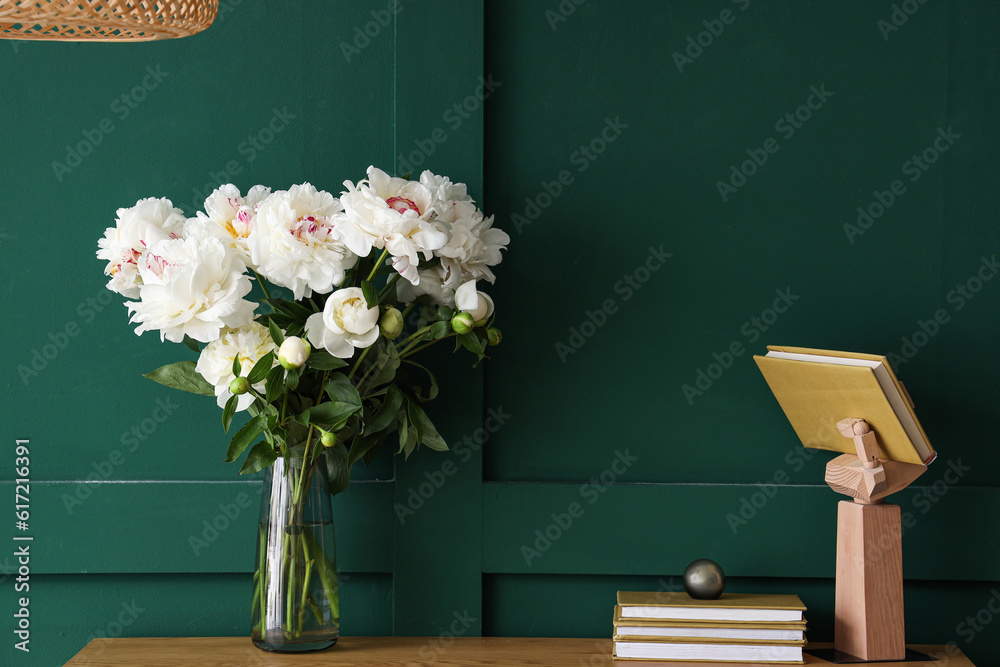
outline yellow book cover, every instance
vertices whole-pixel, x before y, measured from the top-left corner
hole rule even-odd
[[[754,355],[755,361],[798,437],[805,446],[843,453],[855,453],[853,440],[845,437],[837,430],[836,423],[845,418],[862,418],[868,423],[877,436],[881,459],[925,465],[934,460],[936,454],[918,420],[906,394],[884,356],[781,346],[769,346],[767,356]]]
[[[683,592],[634,592],[618,591],[617,601],[621,608],[620,617],[624,619],[674,619],[692,621],[753,622],[801,622],[806,608],[796,595],[723,594],[720,598],[713,600],[695,600]]]
[[[750,637],[755,636],[795,639],[800,638],[806,630],[807,624],[805,619],[794,622],[736,622],[716,621],[637,618],[622,618],[621,605],[616,605],[613,622],[616,634],[619,628],[626,628],[629,635],[661,636],[674,636],[668,633],[683,633],[675,636],[744,636]]]
[[[646,636],[620,635],[616,633],[612,639],[617,642],[633,642],[654,643],[661,642],[674,644],[681,643],[687,644],[694,643],[700,644],[751,645],[782,646],[792,646],[805,647],[807,642],[803,639],[797,640],[766,640],[735,638],[698,637],[680,636]]]

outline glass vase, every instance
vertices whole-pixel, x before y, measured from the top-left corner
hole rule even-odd
[[[339,636],[339,594],[331,503],[326,467],[320,458],[318,465],[304,466],[302,458],[279,457],[267,471],[263,483],[252,610],[252,640],[259,649],[276,652],[305,652],[322,650],[334,645]]]

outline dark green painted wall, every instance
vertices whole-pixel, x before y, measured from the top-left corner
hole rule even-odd
[[[956,642],[980,665],[1000,662],[1000,636],[994,624],[978,632],[973,627],[997,616],[986,607],[999,588],[1000,534],[996,422],[1000,280],[979,281],[978,272],[992,277],[1000,244],[996,175],[1000,166],[1000,4],[976,1],[897,3],[920,8],[894,31],[892,2],[623,2],[541,3],[526,0],[487,3],[486,69],[505,85],[488,107],[486,121],[486,200],[501,219],[515,217],[511,254],[496,290],[499,304],[517,303],[520,316],[506,323],[506,340],[487,369],[486,405],[502,405],[512,416],[486,449],[484,506],[485,634],[607,636],[615,589],[677,586],[686,563],[701,556],[719,560],[737,591],[798,592],[807,605],[811,640],[832,640],[836,496],[821,482],[829,454],[802,449],[750,357],[771,343],[892,354],[940,458],[917,484],[896,499],[910,516],[904,539],[908,641]],[[955,134],[925,171],[904,164],[934,145],[940,131]],[[896,200],[859,234],[845,229],[879,198]],[[564,531],[554,518],[577,502],[582,514]],[[652,248],[673,254],[657,271],[646,271]],[[534,530],[559,538],[525,558],[521,545],[544,546]],[[618,451],[636,460],[612,470]],[[718,188],[754,156],[738,179]],[[601,492],[601,477],[617,484]]]
[[[5,127],[0,155],[0,245],[6,313],[2,419],[9,462],[0,466],[0,495],[13,505],[13,440],[32,440],[32,655],[12,651],[13,619],[0,608],[3,664],[57,665],[94,636],[243,635],[248,618],[251,538],[260,488],[221,462],[224,443],[213,402],[170,392],[138,376],[183,354],[183,348],[132,334],[117,298],[108,301],[94,250],[115,209],[144,196],[168,196],[188,208],[216,182],[283,187],[305,180],[334,191],[373,163],[402,172],[430,168],[466,182],[513,238],[494,291],[506,340],[481,372],[442,356],[432,360],[449,379],[435,415],[454,453],[422,452],[404,466],[384,456],[336,501],[344,594],[344,634],[441,634],[457,615],[472,619],[464,634],[607,637],[615,589],[677,587],[686,562],[704,556],[723,563],[734,591],[798,592],[809,607],[811,640],[832,638],[835,495],[821,483],[827,455],[801,449],[749,356],[773,342],[894,354],[941,460],[898,501],[913,520],[904,535],[908,640],[957,644],[980,665],[999,659],[1000,641],[987,604],[1000,586],[996,422],[1000,281],[987,281],[966,298],[959,291],[1000,248],[995,178],[1000,166],[1000,5],[993,1],[929,2],[884,36],[879,21],[892,21],[892,2],[496,2],[403,0],[397,20],[378,26],[387,3],[229,1],[213,28],[190,39],[135,45],[0,43],[0,88]],[[867,229],[849,239],[848,225],[898,179],[905,190]],[[950,128],[959,137],[917,180],[904,164]],[[762,165],[723,198],[717,183],[754,154]],[[235,506],[239,513],[208,545],[193,549],[190,539]],[[782,120],[816,94],[825,93],[798,128]],[[35,376],[17,370],[54,344]],[[13,575],[7,575],[0,600],[13,611]],[[920,328],[941,310],[944,323],[925,339]],[[95,143],[77,165],[65,147]],[[549,527],[578,502],[572,526]],[[480,75],[493,92],[479,105]]]

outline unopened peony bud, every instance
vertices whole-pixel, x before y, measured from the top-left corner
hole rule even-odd
[[[465,334],[471,332],[475,325],[475,322],[473,316],[466,312],[459,312],[453,316],[451,323],[452,329],[459,334]]]
[[[502,334],[500,330],[494,327],[487,328],[487,339],[488,345],[492,346],[496,346],[501,342],[502,338]]]
[[[394,307],[389,307],[380,320],[380,327],[383,335],[386,339],[393,340],[397,338],[402,332],[403,328],[403,318],[401,312]]]
[[[278,360],[282,367],[289,370],[298,368],[304,364],[311,354],[311,348],[309,344],[301,338],[295,336],[291,336],[284,339],[278,351]]]
[[[335,434],[330,432],[324,431],[321,437],[321,443],[324,448],[328,448],[333,447],[337,443],[337,439]]]
[[[229,386],[231,394],[240,395],[247,393],[250,387],[249,381],[244,377],[238,377],[231,381]]]

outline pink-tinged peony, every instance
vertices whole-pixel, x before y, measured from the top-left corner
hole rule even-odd
[[[138,323],[137,335],[147,331],[159,331],[161,338],[181,343],[186,335],[200,342],[209,343],[219,338],[223,329],[244,326],[251,320],[257,303],[242,298],[251,291],[251,281],[244,273],[245,265],[220,239],[213,237],[180,239],[165,239],[151,245],[139,263],[138,270],[142,283],[139,289],[139,301],[126,303],[133,315],[130,321]]]
[[[163,198],[146,198],[138,201],[133,207],[118,209],[115,227],[107,228],[103,238],[99,239],[98,259],[108,261],[104,274],[112,277],[106,287],[128,298],[138,298],[141,282],[138,267],[149,246],[163,239],[177,238],[182,234],[185,221],[182,211],[174,206],[170,200]]]
[[[308,182],[272,194],[259,204],[254,226],[247,239],[251,263],[267,280],[292,290],[296,300],[311,296],[313,292],[326,293],[344,281],[346,271],[357,263],[357,257],[345,244],[338,222],[342,208],[340,201],[327,192],[318,190]]]
[[[261,185],[253,186],[245,196],[241,195],[240,191],[234,184],[225,184],[213,191],[204,202],[205,211],[197,213],[196,217],[188,220],[185,226],[185,236],[215,236],[227,243],[247,266],[255,268],[250,258],[247,240],[254,227],[257,209],[260,203],[270,195],[271,189]]]

